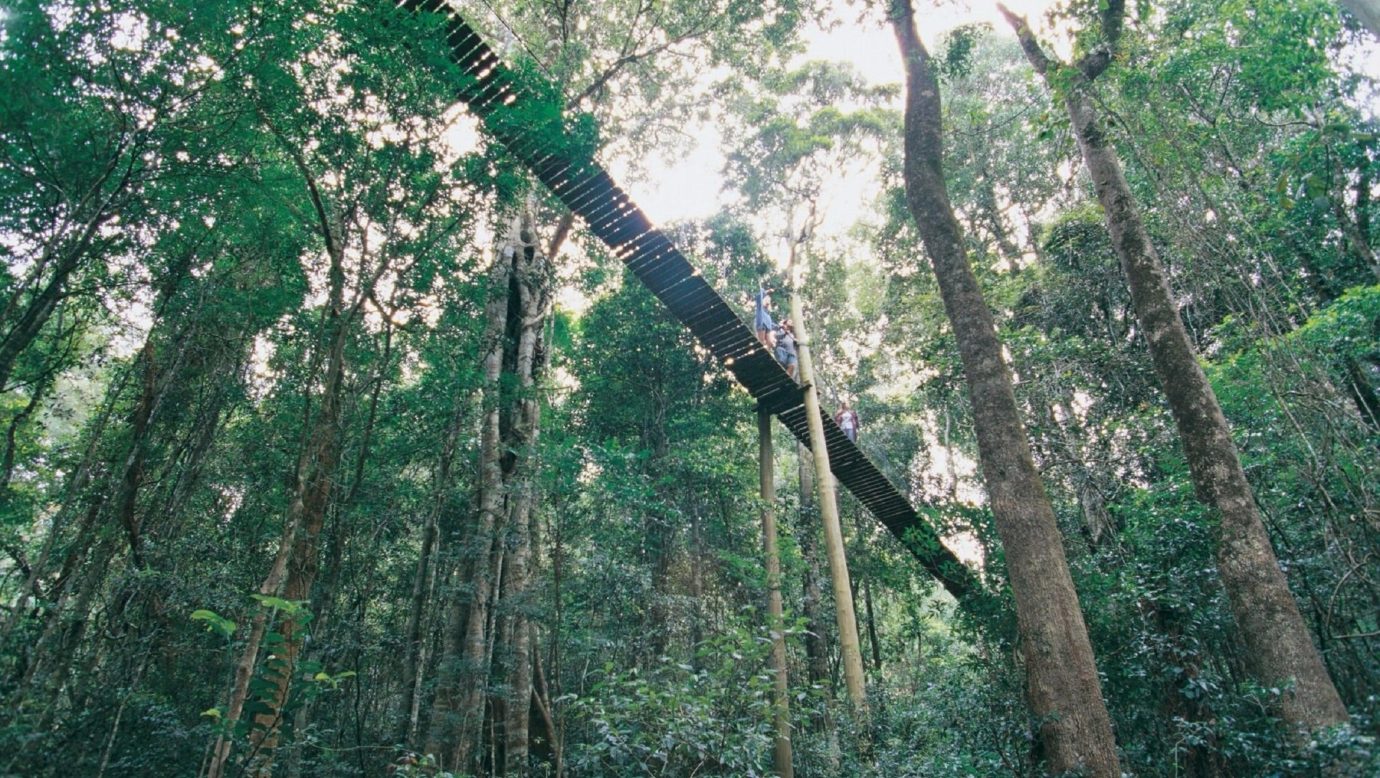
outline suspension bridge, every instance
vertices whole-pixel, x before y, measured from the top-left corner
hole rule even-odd
[[[518,160],[601,240],[758,402],[759,408],[774,414],[799,442],[810,445],[803,391],[734,311],[662,231],[655,226],[594,158],[592,144],[569,119],[555,90],[539,90],[517,78],[461,14],[443,0],[403,0],[397,5],[415,13],[440,15],[450,59],[461,70],[456,95],[482,123],[488,134]],[[963,605],[988,596],[976,575],[944,546],[933,526],[826,414],[822,414],[829,460],[836,479],[921,562],[922,566]],[[925,510],[932,515],[939,511],[929,505]]]

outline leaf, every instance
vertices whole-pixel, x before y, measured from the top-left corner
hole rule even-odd
[[[262,595],[257,593],[250,596],[261,605],[274,610],[280,610],[290,617],[304,619],[310,615],[302,603],[290,601],[276,596]]]
[[[209,610],[199,609],[192,612],[190,619],[206,622],[208,631],[214,631],[226,638],[232,637],[237,629],[237,623]]]

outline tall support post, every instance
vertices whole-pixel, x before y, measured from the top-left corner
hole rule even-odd
[[[774,763],[776,774],[782,778],[793,778],[793,769],[784,615],[781,591],[781,574],[775,512],[776,493],[774,479],[773,454],[770,412],[764,408],[758,412],[760,494],[762,502],[761,517],[767,578],[769,627],[772,639],[771,661],[774,677],[774,722],[775,726]]]
[[[856,712],[861,716],[866,715],[867,707],[864,676],[851,586],[838,510],[835,483],[831,471],[809,346],[810,340],[804,325],[802,307],[795,277],[795,251],[793,245],[790,267],[791,280],[790,307],[797,348],[799,376],[805,386],[804,399],[815,468],[821,518],[824,526],[826,554],[830,569],[842,663],[848,696]]]

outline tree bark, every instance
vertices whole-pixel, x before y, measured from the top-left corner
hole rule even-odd
[[[340,393],[343,380],[346,327],[341,313],[337,307],[332,314],[333,321],[326,379],[321,403],[294,503],[301,506],[301,517],[289,557],[287,576],[282,592],[282,598],[294,603],[308,600],[319,568],[317,542],[324,523],[340,456]],[[280,623],[285,649],[273,674],[274,691],[269,710],[255,716],[255,724],[262,734],[258,741],[251,737],[251,744],[260,749],[263,763],[259,774],[271,775],[272,751],[276,747],[282,707],[286,702],[301,646],[298,619],[290,614]]]
[[[343,309],[344,274],[342,253],[338,249],[332,255],[327,321],[328,347],[325,377],[321,400],[304,455],[298,466],[297,487],[293,496],[292,511],[299,513],[291,543],[281,597],[293,603],[309,600],[319,567],[317,542],[326,518],[340,458],[341,393],[344,380],[345,347],[351,315]],[[270,777],[281,726],[282,711],[290,692],[302,643],[298,615],[286,612],[278,628],[283,638],[283,651],[273,656],[267,669],[273,688],[266,709],[255,716],[250,742],[254,755],[254,775]]]
[[[1294,684],[1280,699],[1280,715],[1293,729],[1311,731],[1348,721],[1347,712],[1312,639],[1276,557],[1217,398],[1200,365],[1170,289],[1168,275],[1150,239],[1116,153],[1104,131],[1090,90],[1092,79],[1100,70],[1067,66],[1047,59],[1025,21],[1007,14],[1033,67],[1048,79],[1056,68],[1074,76],[1064,101],[1132,297],[1138,321],[1173,416],[1199,499],[1219,514],[1217,565],[1236,623],[1247,646],[1249,669],[1258,682],[1267,687]]]
[[[426,516],[410,601],[406,629],[406,658],[404,663],[399,728],[395,739],[413,748],[418,734],[422,696],[421,684],[426,657],[427,636],[424,632],[426,611],[437,577],[440,518],[449,499],[455,450],[463,427],[464,411],[468,398],[468,393],[453,398],[453,405],[436,467],[431,506]]]
[[[453,593],[447,628],[457,640],[448,635],[441,660],[440,673],[425,750],[447,766],[467,771],[474,742],[478,739],[483,697],[475,676],[485,657],[488,600],[490,595],[489,560],[495,528],[502,505],[502,484],[498,385],[502,370],[504,333],[507,323],[511,255],[504,254],[515,250],[511,241],[496,256],[489,280],[489,299],[486,306],[485,353],[483,359],[483,412],[481,420],[480,482],[477,513],[466,555],[472,560],[473,578],[469,597]]]
[[[546,350],[543,338],[550,294],[549,265],[537,242],[529,212],[524,217],[521,244],[515,258],[514,275],[518,317],[513,367],[517,386],[511,412],[513,423],[505,449],[513,453],[507,492],[509,499],[507,561],[503,599],[505,627],[509,651],[504,748],[504,773],[507,777],[528,775],[529,727],[533,691],[532,624],[527,615],[532,535],[531,524],[537,499],[536,456],[541,410],[538,382],[544,371]]]
[[[768,599],[768,626],[772,641],[771,662],[774,685],[773,717],[775,730],[773,757],[774,767],[778,776],[793,778],[793,768],[784,615],[781,591],[781,575],[775,512],[776,495],[771,434],[771,414],[764,410],[758,413],[760,497],[762,501],[761,514]]]
[[[829,652],[822,612],[821,572],[815,519],[813,466],[807,447],[797,443],[798,475],[800,493],[797,535],[805,565],[802,589],[802,608],[806,621],[805,645],[807,658],[807,672],[810,685],[822,685],[829,677],[828,660]]]
[[[1029,441],[1017,408],[1009,370],[1003,358],[993,319],[965,254],[961,232],[950,203],[942,168],[941,96],[931,60],[916,31],[910,1],[900,0],[893,5],[892,23],[906,70],[905,144],[904,172],[907,202],[932,263],[965,370],[979,447],[979,456],[1016,603],[1018,630],[1025,658],[1027,699],[1038,724],[1051,773],[1080,770],[1089,776],[1120,776],[1115,744],[1088,636],[1051,506],[1033,464]]]
[[[425,644],[423,630],[425,609],[434,585],[436,570],[435,556],[437,551],[439,511],[445,481],[438,472],[437,504],[428,514],[424,528],[411,597],[406,629],[406,657],[404,662],[402,686],[403,698],[400,707],[400,725],[395,740],[412,746],[416,738],[420,714],[422,668],[424,664]],[[449,470],[444,464],[439,470]]]
[[[330,226],[311,177],[306,178],[316,206],[329,263],[327,274],[327,300],[322,329],[326,343],[325,366],[320,406],[310,424],[293,479],[294,487],[276,557],[258,591],[261,596],[278,596],[293,602],[308,600],[319,566],[316,543],[326,517],[340,456],[341,395],[345,368],[345,349],[349,326],[359,307],[346,308],[344,300],[345,285],[344,252],[337,231]],[[279,629],[283,639],[282,652],[272,657],[272,664],[264,669],[272,685],[264,710],[255,715],[249,741],[251,751],[246,757],[246,770],[253,775],[270,776],[280,730],[282,708],[286,703],[302,644],[296,613],[284,613]],[[224,722],[231,727],[238,721],[248,698],[249,687],[270,619],[269,608],[258,606],[236,669]],[[208,774],[209,778],[222,778],[232,745],[224,736],[216,741]]]
[[[867,621],[867,629],[872,656],[874,670],[879,678],[882,665],[879,636],[874,615],[873,601],[869,581],[864,579],[863,584],[864,602]]]

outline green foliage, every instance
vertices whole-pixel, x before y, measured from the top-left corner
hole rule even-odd
[[[974,52],[982,38],[991,32],[991,25],[983,23],[959,26],[947,32],[941,45],[943,54],[939,57],[938,72],[942,78],[949,80],[961,79],[972,74],[974,67]]]
[[[898,135],[900,117],[879,105],[895,93],[891,88],[871,86],[848,64],[813,61],[793,70],[770,70],[759,75],[760,91],[747,81],[732,84],[735,119],[743,125],[743,137],[728,155],[726,170],[751,206],[789,210],[805,201],[819,199],[825,178],[839,174],[845,165],[856,160],[872,144]]]
[[[403,778],[456,778],[454,773],[440,769],[435,755],[429,754],[418,756],[414,754],[406,754],[394,765],[391,774]]]
[[[862,446],[1002,595],[961,616],[888,533],[843,501],[874,714],[853,721],[828,670],[834,660],[830,590],[806,602],[819,566],[813,513],[801,510],[794,445],[777,427],[777,471],[796,769],[807,776],[1037,776],[1043,767],[1025,705],[1002,550],[990,523],[957,346],[897,186],[898,92],[838,63],[801,62],[798,32],[825,9],[796,1],[501,3],[477,16],[532,102],[492,113],[474,150],[452,147],[462,76],[448,59],[440,20],[380,3],[13,0],[0,20],[0,348],[15,352],[0,392],[0,775],[194,775],[219,737],[238,759],[274,714],[277,774],[453,776],[422,750],[438,685],[435,659],[471,604],[471,570],[512,560],[473,542],[488,233],[531,193],[543,242],[562,216],[492,137],[535,136],[579,161],[598,155],[644,172],[657,157],[681,154],[696,120],[713,120],[736,145],[727,163],[735,210],[667,231],[735,305],[772,274],[783,213],[814,198],[826,203],[842,172],[875,163],[882,198],[848,235],[812,243],[803,276],[824,395],[854,397],[864,420]],[[1065,125],[1013,42],[973,24],[949,33],[942,53],[948,187],[1013,368],[1018,401],[1064,536],[1127,771],[1141,776],[1375,774],[1380,688],[1376,558],[1380,295],[1367,252],[1374,240],[1377,129],[1332,2],[1140,2],[1096,95],[1225,413],[1288,579],[1353,715],[1353,726],[1296,743],[1270,712],[1288,685],[1253,685],[1214,571],[1215,518],[1196,499],[1099,211],[1090,202]],[[466,668],[484,688],[485,767],[500,759],[510,616],[529,618],[539,670],[529,755],[535,775],[553,767],[559,747],[567,775],[760,775],[769,772],[772,728],[752,402],[644,289],[576,225],[557,271],[588,300],[552,316],[533,485],[531,585],[518,601],[497,600],[491,669]],[[288,563],[315,576],[309,595],[257,595],[323,450],[309,445],[327,402],[323,368],[338,330],[342,368],[330,444],[338,454],[309,558]],[[266,619],[244,714],[230,722],[226,694],[256,617]],[[1076,54],[1100,45],[1103,2],[1066,3]],[[329,304],[330,244],[341,245],[342,310]],[[402,668],[420,646],[421,678],[409,690]]]
[[[773,731],[771,721],[771,679],[766,662],[771,640],[740,628],[713,637],[696,647],[688,663],[675,663],[667,656],[649,670],[620,670],[607,663],[586,695],[572,703],[574,722],[591,733],[569,755],[572,768],[588,775],[638,775],[653,774],[751,776],[768,774]]]

